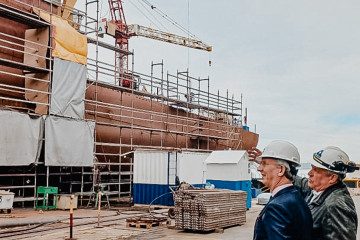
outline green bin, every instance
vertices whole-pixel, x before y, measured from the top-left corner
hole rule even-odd
[[[58,188],[56,187],[46,187],[40,186],[37,188],[36,201],[36,210],[38,209],[42,209],[44,212],[44,210],[55,209],[57,208],[57,200]],[[53,203],[55,205],[49,205],[49,203]],[[55,200],[51,200],[51,198],[53,199]],[[40,202],[39,200],[40,198]],[[41,200],[42,198],[42,202]]]

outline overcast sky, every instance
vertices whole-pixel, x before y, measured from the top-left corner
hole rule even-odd
[[[225,95],[227,88],[238,100],[243,93],[243,107],[248,108],[248,124],[251,131],[255,131],[261,136],[258,146],[261,150],[272,140],[278,139],[287,140],[295,144],[299,149],[302,162],[310,161],[313,153],[328,145],[335,145],[347,152],[351,160],[360,163],[360,96],[359,92],[360,66],[360,1],[356,0],[339,1],[335,0],[319,0],[315,1],[305,0],[228,0],[224,1],[206,0],[125,0],[123,4],[126,18],[128,24],[138,24],[178,34],[185,35],[149,7],[147,3],[151,4],[214,48],[210,54],[204,51],[189,49],[179,46],[140,37],[134,37],[130,39],[129,49],[135,49],[135,71],[149,74],[151,61],[158,62],[164,61],[166,71],[175,74],[177,70],[190,70],[190,75],[203,78],[210,77],[211,93],[220,90],[220,94]],[[101,4],[101,17],[110,18],[107,1],[103,0]]]

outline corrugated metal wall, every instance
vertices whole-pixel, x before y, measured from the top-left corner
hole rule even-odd
[[[134,156],[134,178],[133,183],[151,184],[167,184],[168,178],[168,152],[154,151],[135,151]]]
[[[162,205],[171,206],[174,204],[173,200],[173,196],[170,190],[168,185],[152,184],[148,184],[134,183],[133,188],[133,202],[136,204],[145,204]]]

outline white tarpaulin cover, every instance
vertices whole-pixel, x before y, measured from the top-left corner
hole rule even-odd
[[[38,116],[32,116],[12,111],[0,110],[0,166],[25,166],[38,161],[41,149],[43,136],[43,126],[44,126],[42,117]]]
[[[52,116],[48,116],[45,121],[45,166],[93,166],[94,152],[94,133],[95,123],[89,121],[69,119]]]
[[[54,58],[54,64],[52,84],[52,89],[50,111],[51,114],[75,118],[84,119],[85,104],[84,103],[86,87],[86,66],[84,65],[56,58]]]

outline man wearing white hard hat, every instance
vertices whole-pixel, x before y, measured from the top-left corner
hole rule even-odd
[[[312,168],[308,174],[310,179],[297,177],[292,181],[302,194],[308,204],[312,214],[313,221],[312,240],[332,240],[337,239],[352,240],[356,240],[357,227],[358,221],[354,203],[348,191],[346,185],[341,181],[345,178],[346,173],[350,173],[360,169],[354,163],[350,161],[348,156],[344,151],[337,147],[329,146],[313,154]],[[261,156],[261,151],[257,149],[253,149],[249,154],[251,160],[258,162],[258,156]]]
[[[354,163],[350,161],[348,156],[344,151],[337,147],[330,146],[313,153],[312,168],[308,174],[309,180],[297,177],[294,182],[303,194],[311,210],[313,219],[313,239],[330,240],[337,239],[356,240],[358,219],[354,203],[345,184],[341,181],[346,177],[346,173],[350,173],[359,169]]]
[[[272,195],[268,203],[260,213],[256,221],[254,231],[254,240],[278,240],[282,239],[303,240],[307,240],[311,239],[312,225],[312,219],[310,210],[304,199],[299,192],[292,184],[293,178],[296,174],[296,167],[300,165],[300,156],[296,147],[291,143],[283,141],[274,141],[264,148],[263,153],[259,159],[259,164],[258,171],[262,173],[263,184],[269,188]]]

